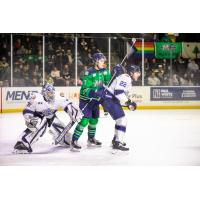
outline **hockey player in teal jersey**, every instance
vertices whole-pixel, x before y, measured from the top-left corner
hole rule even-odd
[[[103,85],[107,85],[109,83],[110,79],[111,78],[110,73],[105,67],[105,63],[106,59],[104,55],[101,53],[95,53],[93,56],[94,66],[90,68],[87,70],[82,78],[82,86],[80,90],[80,102],[79,106],[82,111],[84,116],[83,117],[81,121],[79,122],[74,131],[71,144],[71,149],[79,151],[81,147],[78,143],[78,139],[79,139],[84,130],[84,128],[88,126],[88,145],[91,146],[101,146],[101,142],[97,140],[96,140],[95,136],[96,132],[96,127],[98,123],[99,113],[99,101],[104,91],[104,89]]]

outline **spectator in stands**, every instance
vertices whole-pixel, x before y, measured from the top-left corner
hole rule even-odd
[[[32,80],[32,86],[38,87],[39,86],[38,79],[34,78]]]
[[[179,82],[180,82],[180,86],[187,86],[189,81],[188,77],[186,76],[188,76],[186,72],[183,77],[181,75]]]
[[[3,43],[2,46],[0,44],[0,55],[3,57],[9,58],[8,57],[10,54],[10,50],[9,52],[8,45],[5,43]]]
[[[9,87],[9,81],[8,80],[4,80],[3,83],[3,87]]]
[[[21,48],[17,50],[16,54],[18,55],[22,55],[27,54],[27,51],[24,46],[25,45],[21,45]]]
[[[164,70],[162,65],[158,65],[157,76],[161,82],[161,86],[163,84],[164,78]]]
[[[14,48],[15,52],[19,49],[21,48],[21,39],[17,39],[14,45]]]
[[[47,55],[50,56],[54,55],[55,50],[54,49],[52,45],[52,43],[49,43],[47,51]]]
[[[32,78],[31,80],[30,73],[30,67],[28,63],[26,63],[23,67],[22,76],[25,82],[25,86],[31,86]]]
[[[64,80],[61,76],[60,71],[56,68],[58,67],[54,67],[52,71],[51,72],[51,77],[53,78],[54,82],[55,85],[58,86],[64,86],[65,85],[65,81]]]
[[[34,64],[34,68],[31,74],[31,79],[36,79],[37,81],[37,82],[39,85],[37,86],[41,85],[42,81],[42,76],[43,72],[42,71],[42,67],[41,69],[37,63],[35,66]],[[34,81],[34,85],[35,85],[36,81]]]
[[[25,46],[26,51],[27,49],[27,54],[31,54],[32,52],[32,46],[31,42],[30,37],[26,37],[24,46]]]
[[[56,55],[57,57],[61,57],[65,55],[65,50],[63,49],[61,45],[59,45],[57,50],[56,51]]]
[[[66,54],[69,66],[70,65],[72,65],[73,61],[73,56],[70,49],[68,49]]]
[[[87,43],[83,37],[81,40],[81,43],[80,43],[82,47],[83,48],[87,47]]]
[[[10,80],[10,67],[5,57],[3,57],[0,62],[0,80],[3,81],[3,85],[6,80],[7,82],[9,78]]]
[[[71,79],[69,71],[69,67],[66,63],[64,66],[64,68],[62,74],[62,76],[64,80],[66,86],[69,86],[70,84],[70,77]]]
[[[9,67],[9,65],[5,57],[2,57],[1,61],[0,62],[0,69],[5,69]]]
[[[194,72],[195,73],[198,69],[199,71],[199,67],[196,63],[194,59],[190,60],[187,67],[188,67],[188,72]]]
[[[53,68],[53,65],[54,67],[56,63],[55,60],[56,60],[55,55],[48,55],[47,61],[46,65],[47,63],[47,66],[45,70],[47,73],[50,73]]]
[[[82,59],[79,53],[77,53],[77,63],[78,67],[84,66],[83,65]]]
[[[190,73],[189,75],[189,79],[188,86],[194,86],[195,85],[194,82],[194,73]]]
[[[51,72],[51,76],[53,79],[60,78],[60,71],[56,68],[58,67],[54,67]]]
[[[150,62],[150,67],[152,71],[158,68],[158,64],[155,58],[153,58],[151,64]]]
[[[54,84],[54,82],[53,78],[49,75],[46,74],[45,81],[45,83]]]
[[[154,72],[152,72],[150,76],[148,78],[148,85],[152,86],[156,86],[160,85],[160,81],[156,76]]]
[[[177,86],[180,85],[179,80],[179,78],[177,74],[173,74],[172,77],[172,84],[173,86]]]
[[[147,57],[146,59],[145,57],[144,62],[144,67],[145,71],[149,71],[150,69],[150,65]]]

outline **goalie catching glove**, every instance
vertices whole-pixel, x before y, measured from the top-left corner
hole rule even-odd
[[[128,110],[135,111],[137,108],[137,104],[129,99],[126,103],[126,106],[130,109]]]

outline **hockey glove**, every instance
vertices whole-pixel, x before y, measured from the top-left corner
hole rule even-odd
[[[130,99],[126,102],[126,104],[129,109],[129,110],[134,111],[137,109],[137,105],[134,101],[133,103]]]

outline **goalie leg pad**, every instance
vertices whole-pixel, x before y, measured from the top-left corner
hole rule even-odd
[[[31,145],[35,143],[35,141],[36,143],[38,139],[43,136],[46,130],[47,126],[47,120],[44,118],[43,118],[40,124],[37,124],[36,131],[32,131],[26,132],[25,133],[22,137],[22,141],[24,141],[30,144]]]
[[[38,125],[36,129],[38,131],[32,131],[28,128],[24,131],[22,133],[20,136],[20,137],[14,148],[15,150],[19,151],[19,153],[24,151],[25,152],[31,153],[32,152],[32,148],[31,146],[40,138],[38,137],[42,137],[45,132],[47,127],[47,123],[46,119],[43,119],[39,125]]]
[[[52,136],[54,141],[55,144],[56,142],[56,140],[63,131],[65,129],[66,125],[57,118],[59,117],[55,117],[51,125],[49,132]],[[58,144],[62,145],[63,146],[70,145],[72,136],[68,131],[68,134],[67,132]]]

